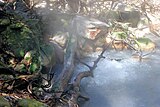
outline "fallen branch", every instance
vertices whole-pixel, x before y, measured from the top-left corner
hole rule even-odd
[[[83,78],[86,77],[92,76],[93,78],[93,72],[97,66],[98,62],[103,58],[105,58],[103,55],[106,50],[107,49],[109,45],[106,46],[105,44],[103,47],[103,50],[96,60],[95,60],[93,65],[91,68],[88,64],[87,67],[91,70],[83,72],[82,72],[78,74],[74,81],[72,85],[73,85],[72,94],[71,92],[71,97],[68,102],[69,106],[70,107],[78,107],[78,106],[77,102],[79,98],[82,98],[86,100],[88,100],[90,99],[86,97],[82,95],[81,96],[80,89],[80,83]]]

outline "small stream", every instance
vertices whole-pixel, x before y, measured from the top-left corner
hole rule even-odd
[[[106,51],[104,55],[107,58],[101,60],[98,64],[97,68],[94,71],[94,77],[89,77],[82,80],[81,84],[82,86],[81,91],[91,99],[80,106],[85,107],[160,107],[160,48],[160,44],[158,44],[160,42],[160,38],[156,37],[158,38],[154,38],[157,44],[156,50],[153,54],[149,55],[144,59],[140,62],[136,59],[130,56],[134,53],[131,51],[116,51],[114,50]],[[99,53],[93,53],[83,60],[85,62],[92,65],[92,61],[94,61]],[[81,64],[77,64],[76,69],[77,73],[83,71],[88,70],[86,69],[88,68]],[[118,59],[121,58],[123,59],[121,61],[111,60],[112,59]]]

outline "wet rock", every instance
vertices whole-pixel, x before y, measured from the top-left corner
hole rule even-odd
[[[49,72],[52,67],[53,68],[54,65],[58,63],[61,63],[62,65],[64,58],[64,51],[58,44],[51,42],[50,43],[43,45],[41,48],[40,54],[41,58],[41,63],[43,67],[42,71],[40,71],[44,74],[50,73]]]

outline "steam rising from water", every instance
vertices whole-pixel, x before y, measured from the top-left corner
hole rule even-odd
[[[122,52],[110,51],[105,53],[106,58],[101,60],[98,64],[97,68],[94,71],[94,77],[92,78],[86,78],[82,80],[82,89],[81,89],[84,93],[85,94],[89,96],[90,100],[83,105],[81,106],[84,107],[152,107],[159,107],[160,103],[159,102],[160,94],[159,96],[160,90],[160,77],[159,79],[160,74],[159,70],[160,68],[158,64],[156,63],[159,63],[159,52],[157,49],[157,53],[150,56],[150,60],[144,61],[145,62],[140,62],[130,57],[131,56],[131,52]],[[85,59],[85,61],[92,65],[91,60],[97,59],[96,58],[98,54],[98,53],[95,53],[89,56],[91,57],[87,59]],[[80,71],[85,70],[84,65],[82,68],[84,69],[81,69],[81,65],[78,65],[77,68]],[[121,61],[111,60],[109,59],[116,59],[121,58],[123,59]]]

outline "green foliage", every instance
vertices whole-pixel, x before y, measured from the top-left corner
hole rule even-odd
[[[4,63],[8,66],[12,67],[17,71],[23,72],[34,73],[40,70],[41,66],[40,59],[40,54],[39,49],[40,51],[40,45],[43,43],[41,37],[42,39],[42,35],[41,24],[39,20],[39,19],[24,18],[24,17],[15,13],[11,14],[13,15],[9,15],[2,18],[0,18],[0,27],[2,26],[3,28],[0,32],[1,38],[0,36],[0,41],[2,41],[2,43],[0,43],[0,46],[4,46],[2,47],[4,51],[10,54],[16,58],[18,58],[23,59],[18,62],[12,61],[12,64],[11,62],[12,58],[11,57],[7,57],[3,58],[4,55],[2,55],[2,56],[3,61],[5,59],[5,62],[2,61],[2,63]],[[30,53],[30,56],[27,56],[28,53]],[[8,14],[7,12],[6,14]],[[5,24],[5,28],[4,26]],[[15,58],[14,60],[16,60]],[[6,59],[7,58],[7,61]]]
[[[19,52],[20,56],[24,56],[25,54],[24,50],[21,50],[19,51],[20,53]]]
[[[153,42],[148,38],[143,37],[141,37],[143,38],[138,38],[136,39],[136,43],[140,45],[141,44],[149,45],[148,44]]]
[[[31,60],[28,70],[29,71],[32,73],[34,73],[38,71],[39,70],[40,70],[41,63],[39,57],[40,57],[39,52],[38,54],[35,50],[31,55]]]
[[[24,23],[16,22],[18,23],[14,23],[10,25],[10,28],[13,29],[19,29],[23,27],[24,25]]]
[[[0,19],[0,25],[9,25],[10,24],[10,20],[8,19]]]
[[[8,50],[11,50],[9,51],[13,52],[14,55],[18,57],[23,57],[24,53],[25,52],[31,50],[29,49],[34,49],[33,45],[34,46],[36,46],[33,40],[32,35],[33,35],[31,30],[26,26],[25,27],[24,23],[21,23],[17,22],[17,23],[9,25],[5,31],[1,33],[4,35],[2,35],[3,37],[2,36],[3,43],[9,47]]]
[[[18,64],[16,66],[14,69],[17,71],[24,72],[28,72],[30,74],[31,72],[31,74],[34,73],[35,73],[40,70],[41,66],[41,63],[39,58],[39,54],[35,51],[30,51],[26,53],[22,61]]]
[[[155,44],[156,43],[152,42],[152,40],[149,40],[151,39],[144,37],[140,37],[142,38],[136,38],[135,41],[135,48],[142,50],[153,50],[155,48]]]
[[[31,63],[29,69],[30,72],[33,73],[38,69],[38,67],[37,63]]]
[[[127,39],[127,35],[126,32],[118,31],[120,32],[113,32],[113,34],[112,34],[115,38],[116,39],[123,39],[121,40]]]

